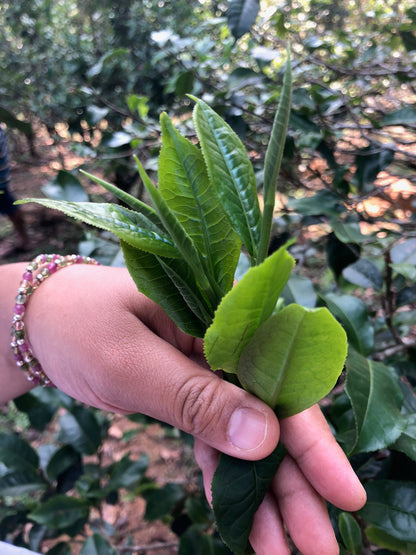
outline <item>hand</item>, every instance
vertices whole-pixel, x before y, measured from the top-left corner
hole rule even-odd
[[[281,439],[288,452],[281,464],[263,503],[256,513],[250,538],[253,548],[258,555],[285,555],[290,553],[284,528],[285,526],[293,542],[303,555],[334,555],[340,552],[326,508],[325,499],[346,512],[360,509],[366,501],[365,491],[351,467],[345,455],[335,440],[325,419],[317,405],[298,414],[281,421]],[[195,441],[195,457],[202,470],[207,498],[211,501],[211,481],[218,462],[219,453],[200,441]]]
[[[210,485],[219,451],[248,460],[259,460],[271,453],[279,440],[279,424],[273,411],[261,401],[239,388],[226,382],[205,367],[202,340],[196,340],[180,332],[159,307],[138,292],[126,269],[81,265],[75,265],[59,271],[41,285],[29,302],[25,317],[28,339],[45,372],[60,389],[79,401],[104,410],[125,414],[139,412],[168,423],[196,437],[195,454],[204,475],[205,488],[209,497]],[[314,408],[281,422],[281,437],[289,453],[279,468],[270,492],[256,515],[251,537],[252,544],[259,554],[288,553],[283,527],[284,521],[293,540],[303,553],[337,554],[337,547],[324,504],[323,498],[346,510],[356,510],[365,502],[365,493],[318,408]],[[2,292],[0,325],[1,343],[8,344],[9,322],[3,315],[12,313],[13,300],[24,266],[17,264],[0,268],[0,283]],[[4,401],[30,387],[16,368],[8,349],[4,370],[0,375],[0,389]]]

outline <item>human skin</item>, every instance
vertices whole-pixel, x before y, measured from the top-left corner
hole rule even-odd
[[[138,292],[126,269],[100,266],[74,265],[58,271],[43,282],[29,300],[25,317],[26,334],[33,351],[48,376],[59,389],[86,405],[121,414],[142,413],[172,425],[195,436],[195,457],[203,473],[206,495],[210,501],[210,485],[220,451],[247,460],[261,459],[271,453],[281,438],[288,452],[255,519],[250,538],[253,547],[259,555],[290,554],[283,525],[303,555],[330,555],[338,553],[338,547],[326,509],[324,499],[346,511],[358,510],[365,502],[365,492],[343,452],[335,440],[318,406],[278,422],[275,414],[266,404],[207,369],[203,356],[202,341],[183,334],[156,304]],[[26,264],[0,265],[0,402],[5,402],[32,389],[23,372],[16,367],[10,348],[10,329],[16,292]]]

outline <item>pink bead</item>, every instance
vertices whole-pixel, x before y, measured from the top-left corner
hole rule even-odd
[[[16,304],[14,308],[14,313],[17,314],[23,314],[25,311],[25,305],[23,304]]]
[[[22,277],[23,280],[28,282],[32,281],[33,277],[33,276],[32,272],[26,271],[25,271]]]
[[[19,348],[22,353],[24,353],[30,351],[30,347],[28,343],[27,342],[23,342],[23,343],[19,345]]]
[[[13,356],[15,361],[23,361],[23,359],[21,355],[22,354],[14,354]]]
[[[46,255],[42,254],[38,256],[38,262],[41,263],[45,263],[46,261]]]
[[[47,267],[48,269],[51,274],[56,272],[57,268],[56,264],[53,262],[49,264],[48,265]]]
[[[83,263],[83,257],[81,255],[77,255],[76,258],[76,262],[77,264],[82,263]]]

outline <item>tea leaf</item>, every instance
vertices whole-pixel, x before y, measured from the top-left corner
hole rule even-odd
[[[275,203],[276,185],[280,169],[285,144],[291,104],[291,96],[292,82],[290,52],[288,49],[288,57],[284,79],[278,109],[275,116],[270,139],[266,152],[264,166],[264,183],[263,187],[264,197],[264,206],[260,240],[258,262],[261,262],[267,255],[270,239],[270,235]]]
[[[213,370],[221,369],[234,374],[237,370],[237,364],[242,351],[252,337],[258,326],[270,316],[294,266],[294,259],[287,253],[286,249],[282,247],[265,260],[261,265],[250,268],[239,283],[225,296],[218,307],[212,324],[205,335],[204,341],[205,355],[209,364]]]
[[[149,252],[162,256],[178,258],[180,254],[170,237],[145,214],[133,211],[118,205],[106,203],[79,203],[41,199],[27,198],[17,203],[34,202],[52,209],[56,209],[83,222],[114,233],[118,237],[131,245]]]
[[[304,410],[320,400],[330,392],[342,370],[347,352],[346,334],[340,325],[326,308],[307,309],[293,303],[270,318],[259,327],[241,354],[237,374],[242,386],[275,409],[280,418],[288,417]]]
[[[162,114],[161,118],[162,136],[162,147],[159,160],[159,189],[166,202],[194,243],[201,256],[201,260],[213,286],[220,287],[220,297],[232,287],[235,269],[238,262],[241,246],[239,239],[233,230],[212,189],[207,173],[203,156],[199,148],[183,137],[174,127],[167,114]]]
[[[237,555],[245,555],[249,536],[252,526],[254,516],[263,499],[278,468],[286,452],[281,443],[267,458],[257,461],[250,461],[238,459],[224,454],[220,455],[219,462],[212,483],[212,502],[218,530],[225,544]]]
[[[213,309],[215,309],[219,301],[215,291],[211,286],[205,272],[201,257],[192,239],[188,234],[162,195],[160,191],[153,183],[148,176],[138,158],[135,158],[140,176],[155,208],[166,230],[175,244],[182,257],[187,263],[192,270],[201,288],[208,299]]]
[[[216,191],[218,197],[230,221],[233,228],[244,244],[252,259],[252,265],[257,259],[258,244],[260,239],[261,215],[257,194],[256,183],[253,167],[239,138],[227,123],[213,110],[204,102],[194,97],[190,97],[195,100],[194,121],[210,179]]]
[[[133,247],[127,243],[121,241],[126,266],[136,285],[140,291],[159,305],[181,330],[193,336],[200,337],[204,335],[207,325],[205,320],[209,318],[206,314],[207,309],[198,295],[193,275],[183,261],[177,261],[177,275],[182,270],[181,282],[184,284],[179,286],[178,281],[173,281],[170,275],[166,274],[167,259],[162,259],[144,251]]]
[[[400,412],[403,402],[403,394],[401,390],[399,378],[394,369],[381,363],[370,360],[351,349],[347,358],[346,392],[350,400],[354,413],[356,425],[356,437],[353,445],[349,450],[351,454],[363,452],[370,452],[385,448],[397,440],[406,427],[408,421]]]

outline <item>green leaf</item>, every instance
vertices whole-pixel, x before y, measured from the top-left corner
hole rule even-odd
[[[36,509],[29,514],[28,517],[38,523],[46,526],[52,529],[62,529],[72,525],[81,520],[85,520],[88,518],[89,508],[85,501],[77,498],[64,495],[57,495],[47,500]]]
[[[361,555],[362,551],[362,545],[361,530],[359,524],[351,514],[346,512],[340,512],[338,519],[339,530],[344,544],[348,552],[352,555]]]
[[[0,477],[0,494],[3,498],[4,496],[19,497],[28,494],[32,494],[35,492],[41,492],[46,489],[46,483],[43,481],[38,472],[33,471],[35,470],[25,469],[27,470],[19,470],[10,472]]]
[[[39,459],[38,455],[28,442],[17,435],[13,434],[8,434],[0,433],[0,459],[1,463],[11,470],[22,471],[37,472],[39,464]]]
[[[192,240],[201,256],[201,260],[207,273],[220,287],[222,296],[232,287],[234,274],[241,248],[241,244],[212,190],[203,156],[199,148],[180,135],[173,125],[167,114],[162,114],[161,118],[162,138],[162,147],[159,160],[159,189],[163,197],[176,217]]]
[[[296,303],[309,308],[313,308],[316,306],[317,298],[317,294],[315,290],[313,282],[309,279],[292,273],[282,293],[282,297],[287,305],[292,303]]]
[[[72,445],[78,452],[89,455],[95,454],[101,442],[101,427],[91,409],[83,406],[75,406],[70,413],[63,414],[60,418],[60,436],[63,441]]]
[[[289,118],[291,105],[291,96],[292,84],[290,50],[288,48],[288,57],[284,79],[278,109],[275,116],[270,138],[266,152],[264,166],[264,183],[263,187],[264,197],[264,205],[259,248],[258,263],[262,261],[266,258],[270,241],[270,235],[274,211],[276,194],[276,185],[281,165]]]
[[[331,218],[331,222],[330,222],[332,230],[340,241],[344,243],[354,243],[359,244],[363,242],[367,237],[361,233],[359,222],[355,222],[346,221],[335,218]]]
[[[173,259],[163,259],[133,247],[126,243],[121,241],[125,264],[136,285],[140,291],[159,305],[181,330],[190,335],[197,337],[203,337],[204,333],[212,318],[208,308],[199,294],[195,279],[191,271],[183,261],[173,263]]]
[[[47,465],[46,472],[47,475],[50,480],[55,480],[70,468],[80,462],[80,456],[79,452],[74,449],[71,445],[64,445],[53,454]]]
[[[399,553],[409,555],[416,555],[416,542],[407,542],[394,537],[381,530],[374,526],[368,526],[365,530],[365,535],[370,542],[379,547],[389,550],[389,552]],[[377,552],[381,555],[380,551]]]
[[[192,270],[201,288],[213,309],[217,306],[219,299],[216,295],[217,293],[210,283],[204,270],[202,258],[191,237],[186,231],[162,195],[159,189],[157,189],[146,173],[139,159],[135,158],[140,176],[155,208],[164,226],[182,257],[187,263]]]
[[[37,430],[43,431],[52,419],[57,409],[58,408],[49,403],[45,402],[37,397],[34,393],[28,393],[14,399],[14,403],[18,410],[27,414],[31,426]]]
[[[366,306],[359,298],[348,295],[327,294],[322,297],[329,309],[342,324],[347,334],[350,343],[360,354],[367,355],[372,352],[374,345],[374,329],[369,319]]]
[[[345,211],[341,197],[330,190],[324,189],[309,197],[296,199],[292,198],[288,198],[287,205],[288,207],[306,216],[325,215],[338,217],[341,212]]]
[[[416,482],[405,482],[389,480],[376,480],[365,485],[367,496],[367,504],[357,513],[361,518],[369,524],[402,541],[416,543]]]
[[[235,458],[222,453],[212,482],[212,502],[218,530],[222,539],[235,555],[245,554],[254,516],[263,499],[278,468],[285,454],[285,449],[280,443],[271,455],[259,461],[248,461]]]
[[[394,159],[394,151],[387,149],[380,149],[374,152],[371,147],[367,147],[360,150],[355,159],[356,169],[353,180],[360,193],[365,193],[371,191],[374,186],[374,182],[380,172],[387,168]]]
[[[73,173],[65,170],[60,170],[54,179],[42,186],[42,191],[49,199],[77,202],[88,202],[88,196],[81,183]]]
[[[391,250],[391,259],[394,264],[403,264],[403,263],[416,265],[416,238],[411,238],[396,244]]]
[[[403,402],[403,397],[398,376],[393,368],[366,358],[355,351],[351,349],[348,356],[346,366],[347,371],[345,390],[350,400],[354,413],[356,428],[356,436],[353,444],[349,449],[350,454],[374,451],[388,447],[397,440],[406,427],[408,421],[400,412]]]
[[[151,521],[163,518],[165,515],[169,514],[176,505],[183,500],[184,496],[183,488],[179,484],[173,483],[168,483],[160,488],[144,491],[142,494],[146,501],[145,520]]]
[[[409,105],[389,113],[384,116],[380,122],[380,125],[384,126],[393,125],[416,125],[416,109],[411,105]]]
[[[161,256],[178,258],[180,255],[173,242],[167,234],[144,214],[135,212],[118,205],[108,203],[76,203],[43,199],[33,199],[29,198],[16,203],[35,202],[49,208],[60,210],[67,215],[73,217],[86,223],[111,232],[126,242],[134,246]]]
[[[343,329],[326,308],[307,309],[295,304],[288,306],[264,322],[258,329],[241,354],[238,364],[238,377],[243,387],[261,399],[275,409],[281,419],[302,411],[316,403],[329,393],[334,386],[342,370],[347,352],[346,334]]]
[[[345,279],[349,282],[364,288],[372,288],[377,291],[381,289],[383,285],[383,275],[376,265],[371,260],[364,258],[357,259],[357,261],[343,269],[342,274]]]
[[[402,380],[400,383],[402,391],[404,395],[404,401],[402,409],[402,414],[407,418],[408,422],[406,428],[395,443],[391,445],[391,449],[397,450],[404,453],[413,460],[416,461],[416,395],[410,385],[406,385]]]
[[[252,337],[258,326],[266,320],[272,313],[294,265],[294,260],[287,252],[283,246],[258,266],[250,268],[239,283],[223,298],[215,314],[214,319],[205,336],[204,341],[205,356],[212,370],[222,369],[228,372],[236,372],[239,358],[242,351]]]
[[[154,209],[133,196],[112,184],[106,181],[83,170],[80,170],[81,173],[93,181],[99,184],[114,195],[117,198],[126,204],[132,209],[142,213],[156,225],[161,227],[162,225]]]
[[[107,540],[105,537],[98,533],[94,533],[86,539],[86,540],[83,544],[81,551],[81,555],[117,555],[116,551]]]
[[[227,23],[230,30],[236,40],[237,40],[251,29],[255,22],[260,9],[260,4],[259,0],[231,0],[227,12]]]
[[[256,263],[261,226],[261,215],[257,193],[255,174],[251,163],[247,156],[244,146],[238,137],[227,123],[213,110],[204,102],[192,96],[196,103],[194,111],[194,122],[207,168],[210,180],[234,230],[240,238],[252,258],[252,263]]]
[[[130,459],[129,455],[127,454],[120,460],[110,466],[108,470],[109,474],[109,480],[106,486],[107,491],[117,490],[120,488],[127,488],[127,489],[136,487],[144,475],[148,467],[148,459],[147,455],[142,455],[139,459],[134,461]]]

